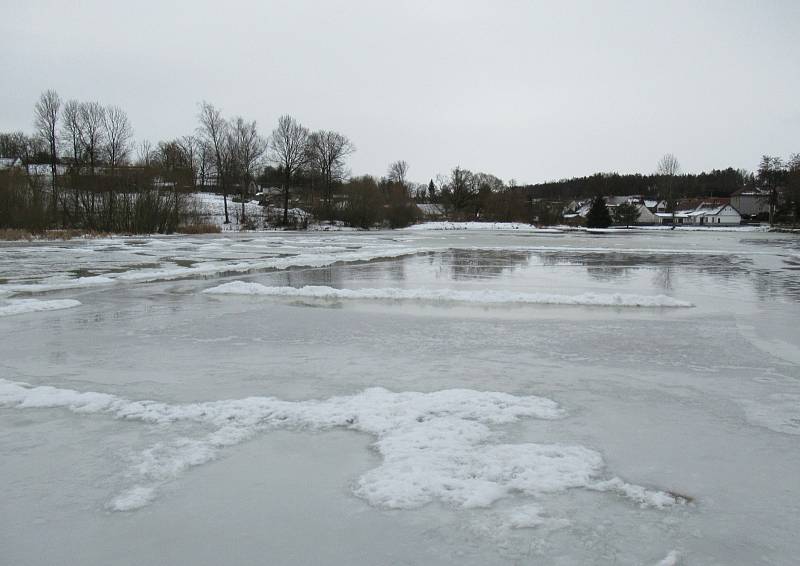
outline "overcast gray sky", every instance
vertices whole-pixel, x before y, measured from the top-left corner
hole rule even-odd
[[[590,174],[597,171],[651,172],[662,153],[674,152],[687,172],[729,166],[754,169],[762,153],[786,156],[800,148],[800,1],[636,2],[308,1],[70,1],[0,0],[0,130],[32,129],[32,107],[41,90],[53,87],[64,98],[89,99],[122,106],[129,114],[138,139],[156,141],[193,132],[199,100],[209,100],[227,114],[256,120],[264,133],[270,132],[280,114],[290,113],[310,128],[336,129],[350,136],[358,148],[351,161],[353,173],[383,174],[389,161],[405,158],[410,164],[410,178],[422,182],[457,165],[527,182]]]

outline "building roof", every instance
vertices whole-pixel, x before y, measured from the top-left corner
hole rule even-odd
[[[769,196],[769,191],[764,190],[756,187],[752,188],[744,187],[732,193],[732,196],[751,196],[756,197],[765,198]]]
[[[440,204],[430,203],[422,203],[417,205],[418,209],[424,214],[429,215],[439,215],[444,214],[443,208]]]

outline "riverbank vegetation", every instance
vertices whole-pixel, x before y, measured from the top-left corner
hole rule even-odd
[[[135,142],[133,126],[122,108],[91,101],[64,100],[54,91],[44,91],[34,107],[35,132],[0,132],[0,229],[25,230],[33,233],[56,229],[114,233],[201,233],[235,223],[238,229],[257,228],[247,205],[259,204],[272,227],[303,228],[314,222],[333,222],[360,228],[403,227],[423,219],[473,220],[561,224],[566,210],[577,201],[619,195],[638,195],[641,199],[664,200],[668,211],[674,211],[681,199],[726,199],[743,190],[759,191],[769,203],[770,222],[795,224],[800,217],[800,154],[783,159],[764,155],[756,173],[730,168],[700,173],[681,173],[676,157],[667,154],[651,174],[598,173],[590,176],[526,185],[459,166],[422,184],[409,179],[410,166],[404,159],[391,162],[383,176],[352,176],[347,160],[357,149],[355,143],[340,131],[309,129],[292,116],[282,115],[269,135],[263,135],[255,122],[240,116],[227,117],[215,106],[205,101],[197,106],[195,131],[157,143]],[[223,197],[220,222],[209,220],[194,193],[211,191]],[[636,221],[634,211],[615,210],[609,221],[627,226]]]

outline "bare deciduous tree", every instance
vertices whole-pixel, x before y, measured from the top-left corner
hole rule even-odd
[[[347,175],[346,158],[355,151],[355,147],[346,136],[334,131],[319,130],[310,135],[308,140],[309,160],[313,167],[323,178],[324,186],[324,195],[323,199],[326,207],[330,209],[332,201],[333,184],[344,180]]]
[[[658,162],[657,171],[658,175],[673,176],[680,174],[680,165],[675,155],[668,153],[663,156]]]
[[[20,160],[26,171],[26,173],[30,173],[30,165],[34,163],[36,154],[46,151],[44,142],[38,137],[29,136],[22,131],[17,131],[4,135],[4,153],[6,153],[11,157]]]
[[[112,170],[125,161],[130,150],[130,143],[133,135],[132,128],[126,113],[120,108],[116,106],[110,106],[105,109],[104,116],[104,135],[105,139],[104,148],[108,163]]]
[[[202,102],[200,108],[198,134],[203,141],[207,145],[213,156],[217,182],[223,193],[225,224],[230,224],[227,202],[227,195],[226,170],[229,158],[228,137],[228,123],[223,117],[221,111],[208,102]]]
[[[105,108],[97,102],[85,102],[80,104],[80,122],[81,144],[88,160],[91,170],[91,174],[94,174],[100,152],[105,140]]]
[[[136,149],[136,163],[140,166],[149,167],[154,158],[154,151],[151,142],[148,140],[143,140],[138,145]]]
[[[394,182],[398,183],[404,186],[406,185],[407,177],[407,173],[410,165],[404,160],[399,160],[390,164],[387,175],[388,180]]]
[[[452,170],[451,175],[446,185],[446,189],[449,194],[449,199],[453,207],[457,211],[463,211],[470,203],[474,196],[475,188],[474,176],[472,172],[457,166]]]
[[[284,202],[283,223],[288,225],[288,212],[290,185],[295,174],[308,160],[307,144],[309,135],[308,129],[299,124],[294,118],[288,115],[284,115],[279,118],[278,126],[272,133],[269,151],[269,159],[281,168],[285,179],[284,192]]]
[[[176,142],[180,147],[184,155],[186,161],[191,172],[191,187],[196,190],[198,178],[201,170],[201,162],[203,168],[202,172],[204,181],[205,169],[205,165],[203,159],[202,145],[197,137],[189,135],[180,137]]]
[[[231,151],[231,175],[239,182],[241,189],[242,223],[245,218],[245,206],[247,187],[254,177],[255,169],[259,161],[266,151],[266,141],[258,134],[256,121],[249,122],[240,117],[236,117],[230,124],[228,130],[228,145]]]
[[[680,165],[677,158],[672,153],[667,153],[659,160],[656,172],[661,176],[664,189],[667,196],[667,203],[672,213],[672,227],[675,228],[675,210],[676,206],[675,199],[673,194],[674,190],[674,177],[680,173]]]
[[[181,169],[189,169],[189,164],[186,155],[182,146],[177,139],[176,140],[160,141],[157,146],[155,151],[153,152],[158,165],[168,171],[175,171]]]
[[[58,143],[57,128],[61,101],[59,95],[53,90],[47,90],[41,94],[39,100],[35,106],[35,125],[38,135],[48,146],[50,157],[51,172],[52,194],[54,205],[57,201],[57,181]]]
[[[62,143],[67,145],[73,167],[77,170],[80,166],[82,159],[82,143],[80,107],[80,103],[76,100],[70,100],[65,103],[64,108],[61,135]]]

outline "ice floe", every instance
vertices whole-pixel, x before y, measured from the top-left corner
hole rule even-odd
[[[233,281],[202,291],[208,294],[256,295],[297,298],[369,300],[413,300],[433,302],[451,302],[484,304],[488,305],[513,304],[570,305],[624,307],[693,307],[692,303],[680,300],[664,295],[605,294],[587,293],[576,295],[565,295],[541,293],[526,293],[496,290],[417,289],[391,288],[376,288],[342,289],[325,286],[306,286],[297,288],[288,286],[267,286],[254,282]]]
[[[117,284],[121,282],[134,283],[142,283],[174,280],[195,277],[208,277],[225,274],[239,274],[259,271],[288,269],[294,267],[325,267],[338,263],[350,263],[405,256],[428,250],[403,246],[373,246],[353,250],[339,246],[322,246],[312,252],[303,252],[285,256],[256,258],[244,260],[210,261],[200,261],[195,265],[188,267],[173,264],[155,268],[138,268],[102,275],[83,277],[69,277],[63,276],[51,277],[28,283],[8,283],[0,285],[0,296],[19,293],[28,294]]]
[[[397,392],[372,387],[356,394],[317,400],[290,402],[271,397],[261,397],[182,404],[130,400],[110,394],[28,384],[0,379],[0,407],[23,409],[62,408],[81,414],[106,414],[114,418],[160,425],[159,431],[169,433],[171,424],[182,422],[181,433],[159,442],[138,454],[133,467],[134,484],[112,498],[107,507],[115,511],[134,510],[155,500],[158,488],[190,468],[217,458],[220,449],[241,443],[258,433],[276,429],[323,430],[339,427],[370,434],[377,439],[374,446],[383,458],[381,465],[363,474],[354,485],[354,493],[373,505],[399,509],[416,508],[436,500],[460,508],[488,507],[498,500],[519,494],[529,497],[576,488],[616,492],[644,506],[663,507],[677,502],[670,494],[628,484],[618,478],[606,476],[601,454],[584,446],[529,443],[497,443],[502,434],[490,427],[514,423],[524,418],[553,419],[564,416],[563,410],[552,400],[535,396],[516,396],[505,393],[455,389],[427,393]],[[536,525],[536,514],[527,510],[515,520],[518,528]],[[186,435],[187,423],[199,425],[195,438]]]
[[[70,299],[50,300],[24,299],[8,299],[6,300],[0,300],[0,317],[36,312],[58,310],[76,307],[82,305],[79,301]]]
[[[36,283],[22,284],[9,284],[5,285],[0,288],[0,293],[37,293],[69,289],[75,289],[112,284],[115,282],[113,278],[102,276],[88,276],[86,277],[64,278],[63,277],[55,278]]]

